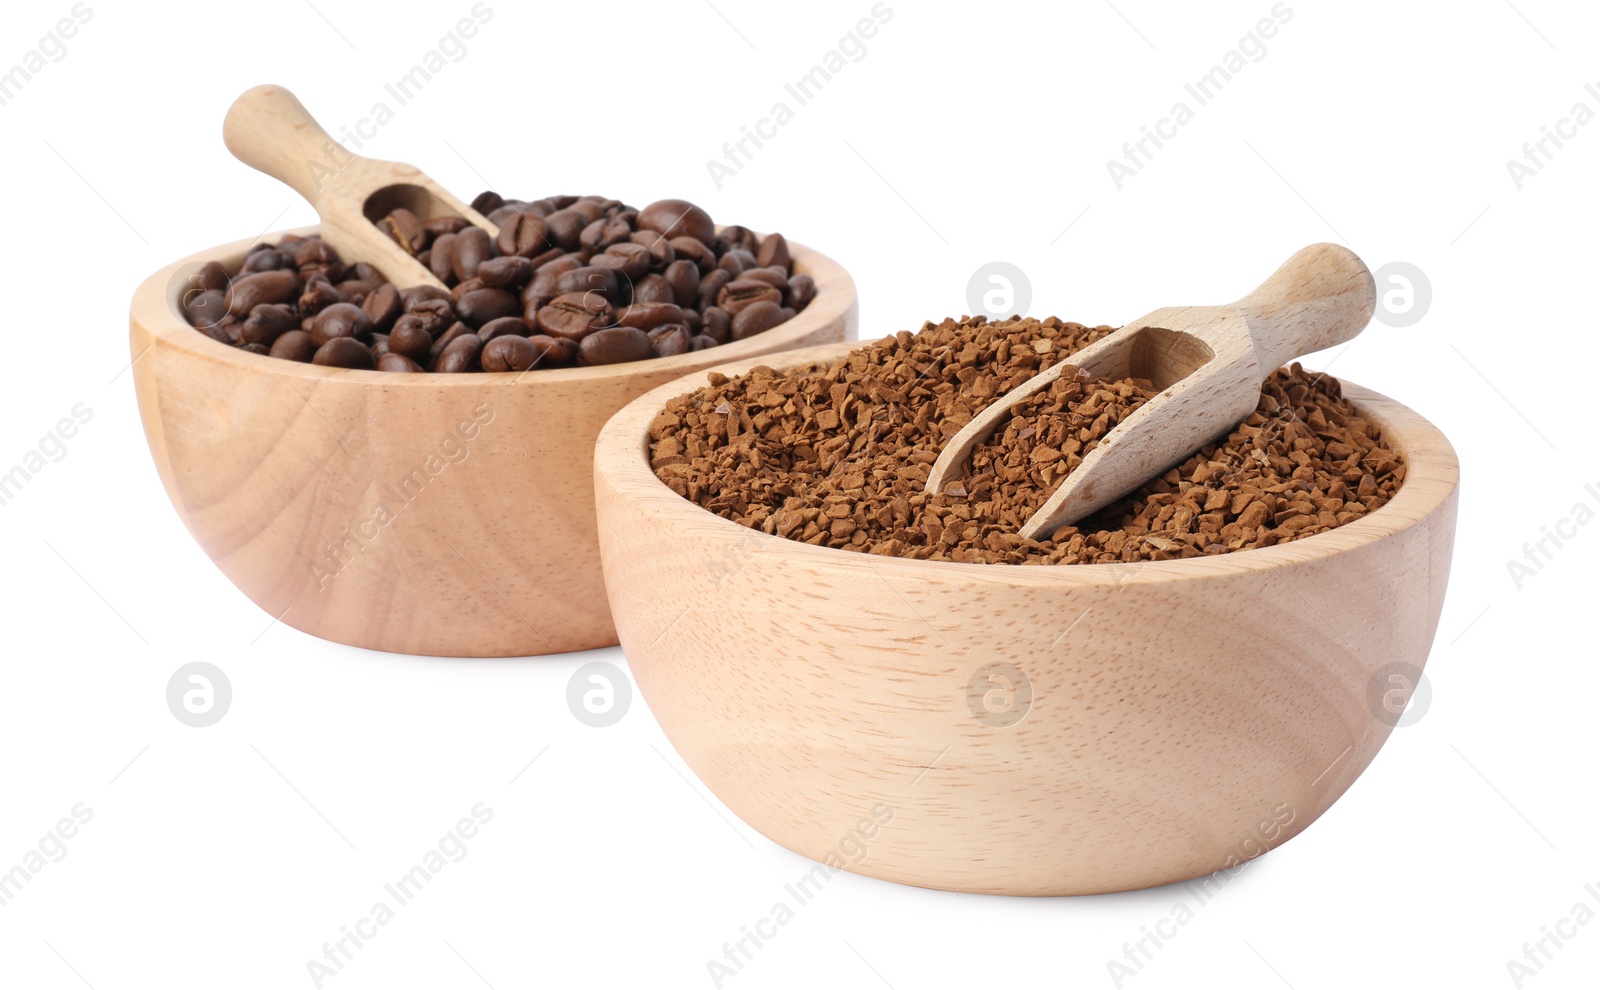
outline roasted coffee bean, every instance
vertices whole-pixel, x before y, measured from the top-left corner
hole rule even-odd
[[[742,309],[759,302],[771,302],[775,308],[781,307],[782,294],[775,288],[761,281],[752,279],[739,279],[729,283],[717,295],[717,306],[736,317]]]
[[[553,244],[569,250],[577,250],[580,246],[580,240],[583,229],[596,218],[587,217],[583,212],[571,208],[556,210],[544,218],[548,239]]]
[[[283,255],[270,248],[254,251],[247,256],[241,266],[240,275],[281,269],[287,266]]]
[[[256,305],[294,302],[300,293],[301,281],[296,272],[275,269],[251,273],[233,281],[228,313],[238,319],[243,320]]]
[[[463,281],[476,277],[478,265],[492,257],[493,243],[485,230],[474,226],[469,226],[456,234],[451,246],[452,260],[452,267],[457,278]]]
[[[454,260],[453,245],[457,235],[453,232],[444,234],[435,239],[428,252],[428,267],[435,278],[442,282],[449,283],[454,273]]]
[[[445,347],[437,359],[434,370],[441,373],[461,373],[480,370],[479,358],[484,343],[474,334],[469,333],[458,337]]]
[[[631,303],[669,303],[676,304],[676,297],[671,287],[661,275],[652,273],[634,283],[631,299]]]
[[[502,256],[518,256],[530,258],[548,248],[546,225],[542,219],[525,213],[516,213],[500,227],[496,243]]]
[[[320,365],[343,368],[372,370],[376,368],[376,362],[368,346],[348,336],[330,338],[318,348],[312,358],[312,363]]]
[[[671,323],[658,326],[647,333],[656,356],[669,357],[685,353],[690,349],[690,335],[687,327],[679,323]]]
[[[678,305],[686,307],[694,304],[698,297],[700,275],[697,265],[693,261],[680,258],[669,264],[663,273],[663,277],[670,287],[675,301]]]
[[[536,267],[534,277],[523,293],[525,300],[532,296],[552,297],[559,294],[558,285],[560,277],[571,271],[583,267],[583,262],[575,255],[564,255]]]
[[[443,299],[424,299],[409,309],[406,315],[414,316],[420,319],[424,328],[431,334],[436,335],[442,332],[457,320],[456,312],[449,298]]]
[[[261,355],[266,355],[270,352],[266,346],[259,344],[248,343],[238,345],[239,349],[252,354]]]
[[[376,364],[377,370],[389,372],[414,373],[423,372],[423,367],[413,360],[399,353],[391,352],[382,355],[378,358]]]
[[[438,299],[449,300],[450,296],[448,291],[431,285],[418,285],[403,288],[399,290],[403,311],[410,311],[422,303]]]
[[[811,276],[803,274],[796,274],[791,276],[788,282],[790,304],[797,310],[802,310],[815,298],[816,292],[815,283]]]
[[[505,289],[481,288],[466,292],[455,305],[455,311],[460,320],[475,328],[480,328],[492,320],[519,315],[523,308],[517,296]]]
[[[585,365],[602,365],[635,361],[650,357],[654,354],[650,338],[645,331],[633,328],[613,327],[597,330],[583,337],[579,345],[580,362]]]
[[[533,200],[507,199],[491,192],[474,199],[475,208],[496,224],[495,236],[459,216],[421,217],[404,208],[390,211],[375,224],[436,277],[435,285],[392,286],[369,262],[342,259],[320,236],[282,235],[277,244],[253,244],[235,278],[217,262],[200,268],[180,301],[183,314],[198,329],[226,344],[272,350],[286,336],[295,350],[303,350],[293,332],[317,349],[346,335],[367,346],[375,360],[391,354],[436,371],[447,348],[457,348],[447,365],[455,371],[479,368],[482,354],[454,341],[470,334],[482,343],[513,336],[559,341],[537,366],[592,362],[578,353],[578,341],[602,329],[640,330],[656,337],[656,351],[678,353],[755,334],[803,309],[816,294],[813,282],[794,273],[791,249],[781,234],[760,237],[741,225],[718,230],[704,210],[681,200],[660,200],[641,211],[602,196],[551,196]],[[602,356],[621,350],[629,335],[611,335],[595,347]],[[779,309],[743,316],[756,302],[772,302]],[[276,307],[251,318],[260,304]]]
[[[651,204],[639,211],[638,224],[639,229],[656,231],[670,237],[685,236],[709,243],[716,235],[715,225],[704,210],[687,201],[676,199],[664,199]]]
[[[728,272],[719,268],[714,268],[701,277],[698,301],[696,307],[703,312],[708,308],[719,305],[718,298],[721,292],[732,280]]]
[[[530,281],[533,271],[529,258],[518,256],[509,256],[492,259],[479,265],[477,276],[484,286],[514,290],[518,290]]]
[[[464,323],[456,322],[434,340],[429,352],[431,357],[436,359],[450,343],[458,337],[466,335],[476,335],[475,331]]]
[[[732,340],[743,340],[766,331],[786,321],[787,317],[780,306],[775,302],[767,300],[758,300],[743,307],[734,315],[732,323]]]
[[[501,195],[493,191],[485,191],[474,198],[470,205],[473,211],[485,216],[501,207],[505,201]]]
[[[296,329],[299,323],[293,307],[287,304],[263,304],[255,308],[241,326],[239,335],[242,343],[264,345],[269,348],[281,336]]]
[[[229,308],[227,296],[221,291],[208,289],[200,292],[192,292],[183,299],[184,314],[189,323],[196,328],[205,329],[215,326],[228,316]]]
[[[616,269],[602,267],[587,266],[573,269],[558,277],[556,284],[557,296],[572,293],[592,293],[610,301],[616,298],[621,284]]]
[[[615,269],[620,277],[632,282],[642,278],[650,271],[650,252],[645,246],[629,242],[625,242],[613,245],[600,254],[595,255],[590,261],[591,267],[607,267]]]
[[[414,256],[422,252],[428,246],[428,233],[421,220],[410,209],[398,208],[389,213],[378,225],[406,252]]]
[[[717,265],[717,255],[704,243],[692,237],[673,237],[669,240],[677,258],[691,260],[703,274]]]
[[[480,278],[475,277],[455,284],[450,291],[450,298],[453,303],[458,303],[461,298],[468,293],[486,287]]]
[[[399,293],[392,284],[385,283],[374,290],[361,302],[361,307],[371,323],[375,332],[388,332],[402,311]]]
[[[613,308],[600,296],[591,292],[572,292],[557,297],[548,305],[538,310],[537,325],[547,335],[575,340],[580,340],[598,330],[613,325]]]
[[[538,361],[541,351],[525,337],[513,335],[497,336],[485,344],[481,352],[480,359],[483,370],[487,372],[525,371]]]
[[[306,282],[298,301],[299,312],[303,315],[314,316],[333,304],[347,301],[342,294],[322,275],[315,275]]]
[[[388,350],[392,353],[400,354],[420,363],[426,360],[430,354],[434,342],[433,338],[424,327],[420,318],[413,314],[408,314],[397,319],[392,332],[388,336]]]
[[[722,233],[730,248],[741,250],[749,254],[753,257],[759,248],[759,238],[752,230],[740,225],[735,225],[725,229]]]
[[[616,325],[640,329],[649,330],[659,325],[681,323],[683,315],[681,308],[672,303],[636,303],[616,312]]]
[[[423,221],[423,225],[429,236],[436,240],[439,236],[456,233],[470,225],[465,218],[453,215],[443,215]]]
[[[701,310],[702,334],[711,338],[719,344],[726,344],[731,338],[731,317],[726,311],[715,307]]]
[[[311,331],[312,340],[320,349],[333,339],[348,338],[364,341],[370,338],[372,323],[360,308],[348,303],[337,303],[322,310],[314,319]]]
[[[226,268],[216,261],[210,261],[205,263],[194,277],[194,284],[204,291],[213,291],[226,293],[231,283],[231,278]]]
[[[758,264],[763,267],[770,266],[778,266],[786,269],[790,267],[792,263],[788,244],[783,235],[774,232],[762,240],[756,255]]]
[[[698,335],[691,338],[690,345],[691,351],[699,351],[718,346],[718,342],[713,338],[703,335]]]
[[[513,315],[492,320],[482,325],[477,331],[478,335],[485,343],[504,335],[528,336],[531,332],[531,327],[522,319]]]
[[[528,338],[530,344],[537,348],[540,354],[537,364],[541,367],[567,366],[573,363],[577,356],[579,349],[578,343],[570,339],[545,335],[536,335]]]
[[[763,282],[779,290],[780,295],[786,295],[788,290],[788,277],[786,273],[781,273],[770,268],[755,267],[747,270],[740,275],[740,279],[759,281]]]
[[[650,270],[660,273],[677,259],[671,240],[664,235],[651,231],[633,231],[628,238],[632,243],[643,245],[650,254]]]

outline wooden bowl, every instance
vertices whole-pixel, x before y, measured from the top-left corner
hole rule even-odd
[[[830,866],[907,884],[970,892],[1042,895],[1095,893],[1154,886],[1231,868],[1297,834],[1325,811],[1373,759],[1395,720],[1390,691],[1419,675],[1435,633],[1449,572],[1459,469],[1450,443],[1426,420],[1393,400],[1348,384],[1344,392],[1407,458],[1407,477],[1393,501],[1360,521],[1286,545],[1190,560],[1133,564],[1030,566],[964,564],[867,555],[803,544],[741,527],[677,496],[651,474],[646,431],[667,400],[705,384],[701,373],[670,383],[631,403],[605,424],[595,454],[602,559],[622,645],[644,698],[686,763],[731,810],[768,838]],[[773,367],[803,367],[836,358],[858,344],[786,352]],[[715,368],[733,376],[760,362]]]
[[[171,501],[195,539],[230,580],[267,613],[306,633],[345,644],[394,652],[458,656],[534,655],[603,647],[617,643],[598,559],[591,462],[594,439],[610,414],[653,387],[717,363],[850,337],[857,322],[854,282],[838,264],[816,252],[791,243],[796,269],[815,279],[818,295],[796,318],[756,337],[700,352],[627,364],[526,373],[401,374],[322,367],[261,357],[222,345],[189,326],[176,308],[188,274],[206,259],[236,265],[258,238],[208,249],[150,276],[132,300],[130,343],[138,403],[152,455]]]

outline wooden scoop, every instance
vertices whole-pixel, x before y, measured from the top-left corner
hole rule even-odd
[[[1346,342],[1366,327],[1375,309],[1375,281],[1357,255],[1341,246],[1324,243],[1301,249],[1250,295],[1226,306],[1162,308],[1146,315],[1028,380],[984,409],[946,444],[931,470],[925,489],[935,493],[959,478],[973,449],[990,437],[1017,403],[1047,388],[1070,366],[1104,379],[1146,378],[1161,390],[1109,432],[1019,531],[1024,538],[1042,539],[1119,498],[1177,464],[1249,415],[1257,406],[1262,382],[1275,370],[1303,354]]]
[[[248,90],[235,101],[226,115],[223,130],[226,146],[242,162],[289,185],[315,208],[321,220],[321,237],[348,263],[366,261],[397,286],[429,285],[444,289],[443,283],[377,224],[394,209],[404,207],[422,220],[456,215],[496,236],[499,229],[411,165],[363,158],[350,152],[333,140],[288,89],[266,84]]]

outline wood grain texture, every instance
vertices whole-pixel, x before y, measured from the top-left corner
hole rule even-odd
[[[796,318],[758,336],[710,350],[628,364],[515,373],[401,374],[331,368],[265,358],[222,345],[184,323],[176,306],[188,276],[208,259],[236,266],[253,239],[202,251],[151,276],[133,296],[130,341],[137,400],[155,464],[180,519],[225,575],[265,612],[302,631],[337,642],[391,652],[460,656],[534,655],[602,647],[617,643],[598,559],[591,462],[594,439],[609,415],[651,388],[715,363],[852,337],[858,317],[851,277],[831,259],[791,242],[796,270],[816,279],[818,295]]]
[[[1043,540],[1060,527],[1086,517],[1181,462],[1256,409],[1262,381],[1296,357],[1353,339],[1371,320],[1376,300],[1374,279],[1360,258],[1343,246],[1321,242],[1298,251],[1252,293],[1228,305],[1173,307],[1155,310],[1028,380],[983,410],[951,438],[930,471],[926,489],[935,492],[961,477],[972,451],[1005,422],[1012,406],[1049,387],[1070,366],[1104,379],[1145,378],[1161,390],[1112,429],[1067,477],[1018,531],[1024,537]]]
[[[412,165],[359,157],[334,141],[288,89],[265,84],[246,91],[230,106],[222,130],[227,147],[240,161],[289,185],[317,210],[322,238],[348,262],[366,261],[399,287],[426,285],[446,289],[436,277],[375,224],[393,208],[403,206],[424,220],[443,215],[458,215],[496,237],[498,228]]]
[[[893,816],[864,842],[868,854],[848,870],[903,883],[968,892],[1044,895],[1108,892],[1201,877],[1296,835],[1329,808],[1370,762],[1390,732],[1369,701],[1369,687],[1386,663],[1425,664],[1442,606],[1454,534],[1459,466],[1449,442],[1428,422],[1395,401],[1348,384],[1346,393],[1407,460],[1407,478],[1394,500],[1362,520],[1294,543],[1194,560],[1106,565],[1012,566],[919,561],[809,546],[747,529],[676,496],[653,475],[647,463],[647,426],[669,398],[705,384],[698,374],[656,389],[612,417],[597,442],[595,473],[602,557],[621,642],[643,697],[688,765],[732,811],[773,841],[822,861],[879,808]],[[994,661],[1015,664],[1031,688],[1031,707],[1010,727],[985,723],[981,695],[995,685],[973,676]],[[850,344],[785,353],[779,367],[801,367],[845,354]],[[753,361],[714,369],[737,375]]]

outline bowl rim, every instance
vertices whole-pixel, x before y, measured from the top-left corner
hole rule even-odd
[[[816,283],[817,294],[807,307],[790,320],[766,332],[703,351],[602,366],[545,369],[531,372],[476,372],[451,375],[414,374],[323,366],[253,354],[220,342],[190,325],[176,306],[183,284],[177,277],[184,268],[216,260],[234,269],[250,247],[291,234],[305,236],[318,232],[317,224],[269,232],[195,252],[152,273],[135,289],[130,308],[130,323],[151,336],[142,349],[134,339],[134,363],[155,343],[167,344],[198,359],[259,371],[264,367],[287,378],[316,382],[329,381],[401,387],[448,386],[507,386],[526,377],[530,383],[562,384],[618,381],[639,375],[703,368],[709,351],[721,363],[786,348],[832,322],[847,318],[858,302],[853,279],[840,263],[792,239],[788,243],[797,274],[809,274]]]
[[[1395,496],[1377,511],[1323,533],[1273,546],[1189,559],[1091,564],[996,564],[914,559],[812,545],[756,530],[711,512],[671,491],[648,467],[648,428],[668,401],[706,385],[712,372],[733,377],[763,365],[782,371],[828,361],[889,337],[812,346],[755,359],[721,364],[656,387],[623,407],[608,420],[596,441],[594,464],[596,481],[609,483],[653,518],[681,530],[745,540],[751,554],[779,553],[813,563],[819,568],[856,566],[904,578],[1044,587],[1103,585],[1217,579],[1329,558],[1378,543],[1432,517],[1454,497],[1459,485],[1459,461],[1449,440],[1426,418],[1387,396],[1340,379],[1341,392],[1400,449],[1408,474]]]

